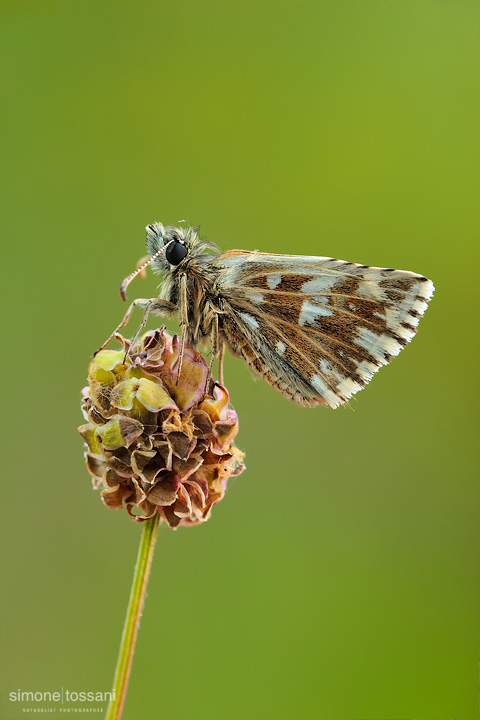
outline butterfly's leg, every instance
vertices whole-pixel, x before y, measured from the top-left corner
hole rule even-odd
[[[156,314],[164,314],[170,312],[175,308],[174,304],[168,301],[154,298],[154,299],[149,300],[143,305],[144,309],[141,322],[134,337],[131,342],[131,344],[125,355],[124,362],[125,361],[130,349],[133,348],[146,324],[150,313],[152,312]]]
[[[214,361],[217,356],[219,350],[218,343],[218,315],[215,313],[212,325],[211,348],[211,353],[208,371],[207,382],[207,386],[209,380],[212,376],[212,370]]]
[[[180,290],[180,299],[179,310],[180,318],[179,318],[181,329],[181,336],[180,353],[176,378],[176,385],[178,385],[183,362],[186,332],[188,325],[188,321],[187,304],[188,300],[187,295],[187,277],[185,274],[181,274],[179,278]]]
[[[113,338],[129,321],[135,307],[140,307],[144,309],[144,311],[140,327],[135,336],[134,341],[136,341],[139,333],[146,323],[149,313],[152,311],[158,314],[166,313],[170,313],[176,309],[174,304],[165,300],[160,300],[157,298],[147,299],[139,298],[132,302],[120,324],[116,328],[98,350],[95,351],[94,356],[106,347]]]
[[[212,324],[211,345],[211,352],[207,375],[205,386],[204,394],[202,400],[207,396],[210,385],[210,381],[212,378],[212,370],[214,361],[217,356],[219,352],[218,337],[219,337],[218,328],[218,315],[215,313]]]
[[[223,385],[223,361],[225,348],[225,344],[222,340],[219,344],[218,355],[218,379],[219,383]]]

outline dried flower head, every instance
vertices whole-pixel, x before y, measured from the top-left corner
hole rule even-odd
[[[102,487],[101,496],[106,507],[118,509],[124,507],[132,518],[140,522],[159,513],[172,528],[207,521],[213,505],[223,498],[229,477],[240,474],[244,470],[243,453],[232,443],[238,431],[238,420],[235,411],[229,408],[229,394],[224,386],[212,382],[213,392],[205,398],[205,387],[208,377],[208,367],[203,357],[192,347],[184,347],[182,368],[177,385],[176,381],[180,352],[179,336],[170,337],[163,328],[145,334],[132,348],[130,342],[117,334],[124,350],[102,350],[90,363],[88,373],[88,387],[84,388],[82,408],[87,423],[78,428],[87,446],[86,463],[95,488]]]

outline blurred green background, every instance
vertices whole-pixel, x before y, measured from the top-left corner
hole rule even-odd
[[[167,224],[186,219],[223,248],[328,255],[362,263],[413,270],[433,278],[437,291],[413,344],[344,409],[300,409],[260,381],[253,381],[242,361],[226,357],[226,379],[242,426],[237,444],[247,453],[248,472],[231,482],[227,496],[205,526],[173,532],[161,527],[124,716],[125,720],[257,720],[478,718],[480,623],[478,459],[476,449],[478,319],[476,314],[479,223],[480,3],[460,0],[241,2],[36,2],[1,3],[3,352],[2,413],[3,654],[0,717],[23,718],[21,704],[8,701],[11,690],[110,690],[140,532],[124,513],[105,510],[83,464],[79,400],[89,359],[124,314],[117,287],[144,253],[144,225],[158,219]],[[152,275],[131,285],[129,298],[155,293]]]

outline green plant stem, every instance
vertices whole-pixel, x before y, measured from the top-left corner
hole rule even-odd
[[[158,530],[160,517],[157,513],[153,518],[146,520],[143,524],[143,529],[125,621],[120,646],[113,684],[111,700],[106,713],[106,720],[120,720],[126,695],[140,619],[142,612]]]

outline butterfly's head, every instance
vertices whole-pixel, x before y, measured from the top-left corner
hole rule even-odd
[[[149,265],[156,274],[175,272],[177,268],[186,272],[191,261],[200,262],[205,261],[204,253],[219,254],[219,248],[211,242],[199,239],[199,227],[190,227],[180,228],[171,226],[165,227],[160,223],[156,222],[146,227],[146,246],[148,257],[136,270],[124,279],[120,286],[121,299],[126,300],[126,290],[131,281]]]
[[[154,272],[158,274],[172,269],[180,265],[187,257],[192,240],[192,231],[196,234],[195,230],[191,228],[164,227],[161,223],[156,222],[146,227],[146,246],[147,252],[150,258],[158,254],[158,257],[151,261],[151,265]],[[165,248],[165,253],[161,251]]]

